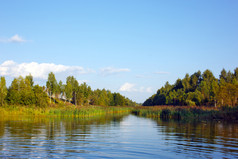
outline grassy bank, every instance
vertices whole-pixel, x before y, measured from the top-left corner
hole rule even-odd
[[[100,115],[110,114],[129,113],[131,112],[131,108],[127,107],[116,107],[96,106],[84,106],[64,105],[52,105],[48,107],[44,108],[37,107],[33,106],[20,106],[12,105],[10,106],[6,106],[0,107],[0,115],[25,115],[44,116],[52,116],[71,117],[88,117]]]
[[[47,107],[43,108],[38,107],[34,106],[28,106],[10,105],[0,107],[0,116],[10,116],[14,115],[21,116],[29,115],[34,116],[46,116],[69,117],[82,117],[80,118],[98,116],[102,115],[113,114],[131,113],[135,115],[146,117],[166,119],[185,120],[195,119],[196,120],[205,120],[203,119],[210,120],[214,119],[221,120],[238,120],[238,107],[223,107],[219,108],[203,107],[198,107],[176,106],[177,107],[171,106],[167,106],[137,107],[123,107],[101,106],[79,106],[58,104],[56,105],[51,105]]]
[[[194,107],[180,106],[176,107],[172,106],[154,106],[152,107],[138,107],[133,110],[132,113],[139,116],[156,118],[167,119],[186,120],[194,119],[197,120],[202,120],[206,119],[213,120],[211,119],[224,120],[238,120],[238,106],[236,107],[223,107],[219,108],[201,107]]]

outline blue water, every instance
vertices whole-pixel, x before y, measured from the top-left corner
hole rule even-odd
[[[170,121],[160,121],[129,115],[128,116],[110,117],[104,117],[92,119],[54,119],[11,118],[0,121],[0,158],[200,158],[238,158],[238,126],[234,123],[212,122],[195,122],[189,123]]]

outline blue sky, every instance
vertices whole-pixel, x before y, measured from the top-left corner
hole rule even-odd
[[[86,81],[93,89],[100,88],[106,88],[114,92],[118,92],[138,102],[142,102],[154,93],[168,81],[173,84],[177,78],[183,78],[187,72],[192,75],[195,71],[209,69],[218,77],[222,68],[233,71],[237,67],[238,51],[238,0],[195,0],[191,1],[187,0],[105,0],[49,1],[43,0],[39,1],[12,0],[1,2],[0,9],[0,76],[6,76],[9,84],[13,77],[30,73],[34,75],[36,83],[45,84],[46,75],[50,71],[55,72],[57,79],[64,81],[68,75],[73,75],[81,82]]]

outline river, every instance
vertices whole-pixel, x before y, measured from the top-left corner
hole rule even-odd
[[[1,117],[0,122],[0,158],[138,158],[210,158],[238,158],[238,123],[210,121],[197,122],[159,121],[147,118],[138,117],[133,115],[126,115],[124,116],[105,116],[87,119],[67,118],[54,118],[20,117]]]

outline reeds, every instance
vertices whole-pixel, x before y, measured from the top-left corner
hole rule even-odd
[[[193,119],[197,120],[208,119],[215,119],[234,120],[238,120],[238,106],[236,107],[223,107],[219,108],[205,107],[195,107],[179,106],[173,107],[175,106],[157,106],[153,107],[140,107],[133,110],[132,113],[136,115],[141,116],[148,117],[165,119],[188,120]]]
[[[0,107],[0,116],[18,115],[45,116],[69,117],[79,117],[81,118],[97,116],[111,114],[118,114],[127,113],[127,114],[131,113],[140,116],[146,117],[166,119],[185,120],[195,119],[196,120],[210,119],[227,120],[238,120],[238,106],[234,107],[228,107],[230,106],[218,108],[210,107],[199,107],[177,106],[164,106],[142,107],[123,107],[101,106],[85,106],[63,105],[52,105],[48,107],[42,108],[34,106],[20,106],[12,105],[10,106],[6,106]]]
[[[8,106],[0,107],[0,115],[24,115],[43,116],[52,116],[71,117],[89,117],[98,115],[120,113],[129,113],[131,112],[131,108],[127,107],[112,107],[92,106],[84,106],[78,107],[71,105],[63,105],[65,106],[54,105],[44,108],[37,107],[33,106],[19,106],[11,105],[13,106]]]

